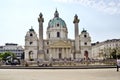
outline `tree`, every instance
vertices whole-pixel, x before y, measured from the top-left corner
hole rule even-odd
[[[113,59],[116,59],[116,49],[113,49],[113,50],[110,55],[110,57],[111,55]]]
[[[0,59],[2,57],[2,53],[0,53]]]
[[[2,59],[2,53],[0,53],[0,62]]]
[[[5,60],[9,59],[9,57],[12,58],[16,58],[16,55],[14,53],[10,52],[5,52],[1,54],[2,61],[3,60],[7,61]]]
[[[110,53],[110,57],[111,55],[113,59],[119,58],[120,60],[120,48],[116,48],[112,49],[112,52]]]

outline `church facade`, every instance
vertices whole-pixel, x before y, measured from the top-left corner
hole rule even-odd
[[[59,17],[59,14],[57,10],[56,10],[54,14],[54,17],[50,20],[49,20],[47,29],[46,34],[47,32],[47,39],[43,39],[43,27],[44,19],[42,14],[41,12],[38,19],[39,27],[39,37],[38,39],[37,34],[33,28],[29,29],[30,30],[26,33],[25,40],[25,60],[28,61],[35,61],[40,59],[45,60],[62,60],[64,59],[69,60],[80,59],[87,58],[85,59],[91,58],[91,37],[90,37],[88,32],[87,31],[83,29],[79,35],[79,24],[80,20],[79,20],[77,15],[74,16],[73,25],[74,23],[74,32],[75,36],[74,40],[70,39],[68,39],[68,31],[67,26],[65,22],[62,18]]]

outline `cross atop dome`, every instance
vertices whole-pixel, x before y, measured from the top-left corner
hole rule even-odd
[[[57,8],[54,14],[54,17],[59,17],[59,12],[58,14]]]

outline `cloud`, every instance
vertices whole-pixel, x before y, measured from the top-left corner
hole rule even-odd
[[[120,0],[53,0],[55,1],[65,3],[76,3],[84,6],[93,8],[99,11],[107,13],[112,15],[115,14],[120,14]]]

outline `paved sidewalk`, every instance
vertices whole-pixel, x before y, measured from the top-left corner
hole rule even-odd
[[[0,80],[119,80],[120,78],[120,72],[116,72],[116,68],[111,68],[107,69],[0,69]]]

